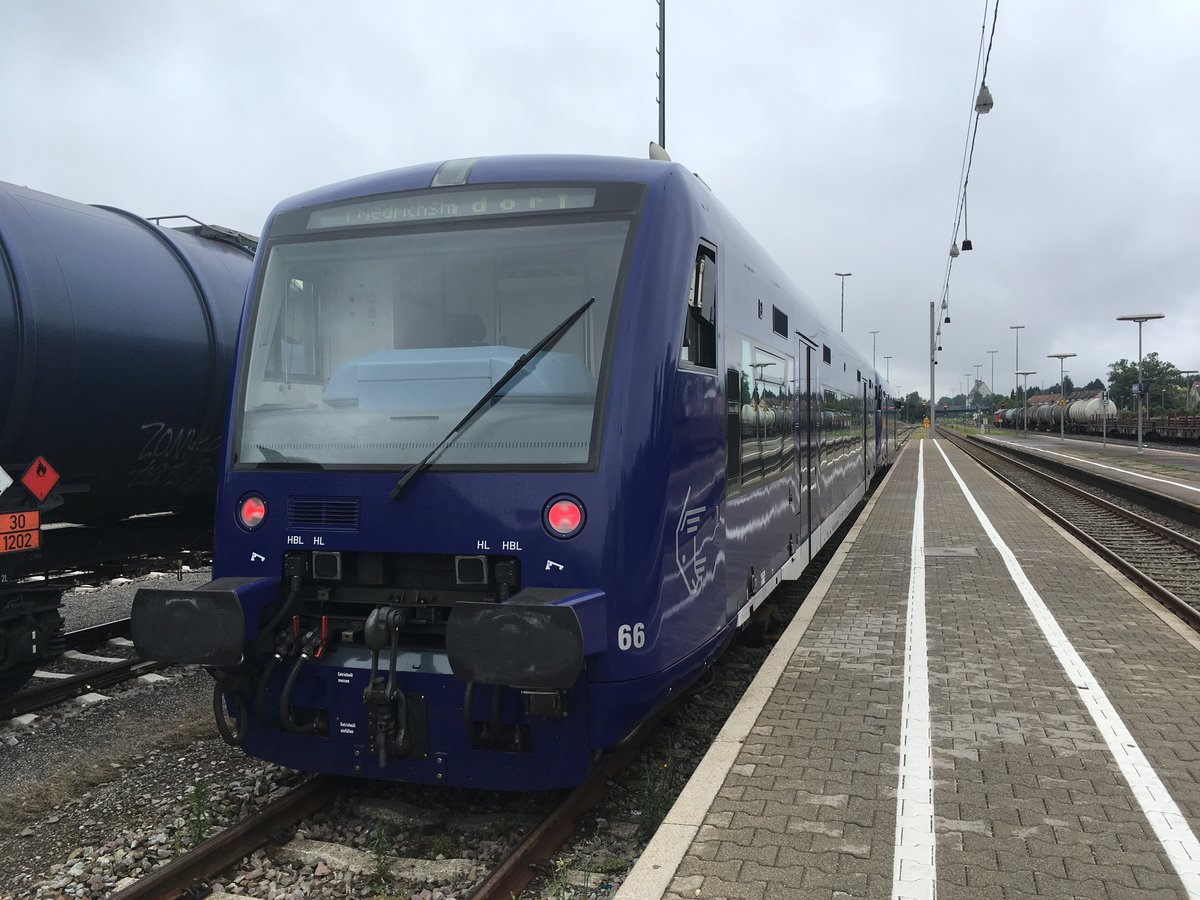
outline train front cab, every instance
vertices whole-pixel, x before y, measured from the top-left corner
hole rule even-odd
[[[205,663],[219,677],[231,731],[249,753],[304,769],[452,784],[521,788],[562,786],[583,780],[594,748],[618,739],[592,730],[586,670],[612,646],[645,650],[644,614],[609,626],[607,588],[623,580],[610,505],[618,490],[606,482],[624,475],[620,452],[601,453],[601,421],[610,370],[638,366],[639,351],[614,337],[644,185],[626,181],[472,186],[450,175],[450,188],[428,190],[440,170],[416,169],[383,180],[382,199],[362,200],[353,187],[275,211],[247,315],[218,512],[214,582],[197,591],[139,592],[134,609],[135,642],[148,657]],[[645,711],[628,701],[596,726],[627,731]],[[542,339],[554,339],[533,363],[521,356]],[[507,379],[507,388],[489,401],[483,396]],[[625,589],[626,606],[644,598]]]
[[[139,591],[134,610],[135,641],[149,658],[206,663],[217,677],[231,734],[249,753],[301,769],[443,784],[531,790],[575,784],[585,778],[595,751],[612,746],[707,666],[782,577],[795,577],[861,495],[875,454],[867,454],[870,398],[865,379],[833,374],[828,343],[796,336],[819,328],[768,273],[771,265],[680,166],[622,163],[619,183],[578,177],[531,186],[533,166],[484,160],[473,170],[478,180],[430,190],[441,169],[404,170],[365,193],[359,185],[280,206],[268,234],[247,318],[218,515],[214,582],[197,591]],[[454,424],[515,367],[511,385],[457,431]],[[520,357],[561,322],[566,330],[534,361]],[[761,288],[775,284],[764,321]]]

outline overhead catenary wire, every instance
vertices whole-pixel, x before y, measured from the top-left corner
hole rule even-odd
[[[974,81],[972,86],[971,105],[960,170],[950,246],[956,247],[960,228],[964,223],[966,211],[966,198],[978,129],[980,112],[976,107],[978,92],[985,83],[994,41],[999,0],[984,0],[984,5]],[[944,312],[937,325],[936,336],[940,338],[942,319],[948,316],[949,290],[955,256],[948,253],[944,276],[937,307]],[[988,6],[991,5],[991,33],[987,35]],[[987,39],[985,51],[984,44],[985,35]]]

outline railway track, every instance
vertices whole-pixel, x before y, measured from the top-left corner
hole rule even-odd
[[[340,796],[364,791],[363,783],[329,776],[315,776],[278,798],[254,814],[210,838],[113,895],[113,900],[142,900],[194,896],[198,886],[210,883],[228,868],[299,825],[312,814],[331,807]],[[645,723],[624,744],[607,754],[595,767],[588,780],[568,794],[538,824],[527,830],[524,836],[486,877],[475,879],[469,894],[470,900],[513,900],[536,878],[540,868],[569,840],[580,817],[602,798],[610,782],[635,761],[660,720],[661,715]],[[340,857],[344,864],[363,868],[416,870],[423,861],[389,858],[383,854],[369,861],[361,858],[366,855],[354,848],[325,846],[316,850],[291,850]]]
[[[1163,518],[1172,518],[1159,495],[1138,491],[1124,484],[1119,502],[1098,495],[1095,477],[1082,471],[1071,481],[1020,460],[996,447],[946,431],[940,433],[1069,531],[1116,566],[1150,594],[1177,613],[1194,628],[1200,631],[1200,543],[1192,526],[1176,521],[1164,525]],[[1130,497],[1139,493],[1144,497],[1140,510]]]
[[[105,656],[86,652],[114,639],[127,639],[129,634],[129,619],[125,618],[68,632],[65,636],[67,651],[65,657],[86,667],[85,671],[74,674],[64,674],[40,684],[36,683],[13,696],[0,700],[0,720],[13,718],[42,710],[86,694],[96,692],[163,668],[164,664],[131,656],[123,658],[107,655],[111,653],[131,652],[131,650],[106,650]]]
[[[471,793],[456,796],[321,776],[311,779],[218,834],[197,841],[165,863],[131,883],[117,884],[111,897],[128,900],[151,897],[199,896],[234,884],[247,887],[267,869],[306,879],[313,896],[361,895],[368,887],[382,896],[407,896],[426,888],[438,887],[459,900],[511,900],[519,896],[585,896],[610,880],[617,881],[638,853],[635,835],[647,840],[770,649],[740,644],[725,653],[708,677],[597,763],[591,779],[565,796],[551,792],[519,807],[534,815],[515,814],[510,800]],[[799,582],[783,589],[778,626],[782,627],[801,603],[808,587]],[[363,841],[363,823],[373,823],[378,808],[389,812],[386,830],[379,819],[380,845]],[[420,874],[459,863],[471,873],[453,878]],[[418,835],[432,828],[419,823],[423,813],[439,819],[438,831],[428,843]],[[515,817],[520,820],[498,840],[495,822]],[[460,834],[470,827],[486,827],[486,837],[468,838]],[[408,806],[414,797],[419,805],[448,806],[442,813]],[[835,538],[821,554],[830,557],[838,542]],[[806,582],[815,581],[821,565],[805,575]],[[473,818],[489,820],[485,826],[464,824]]]

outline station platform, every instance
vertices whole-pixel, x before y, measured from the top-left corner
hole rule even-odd
[[[868,505],[618,892],[618,900],[885,898],[1012,900],[1016,898],[1200,898],[1200,638],[945,441],[912,440]]]
[[[1042,455],[1062,463],[1101,474],[1138,487],[1151,490],[1191,505],[1200,506],[1200,452],[1146,446],[1139,455],[1135,444],[1111,441],[1105,443],[1068,437],[1061,439],[1057,434],[993,429],[982,435],[972,431],[970,435],[982,437],[989,441]]]

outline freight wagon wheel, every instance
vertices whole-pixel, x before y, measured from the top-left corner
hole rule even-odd
[[[0,672],[0,698],[6,697],[16,692],[32,677],[37,668],[37,663],[29,663]]]

